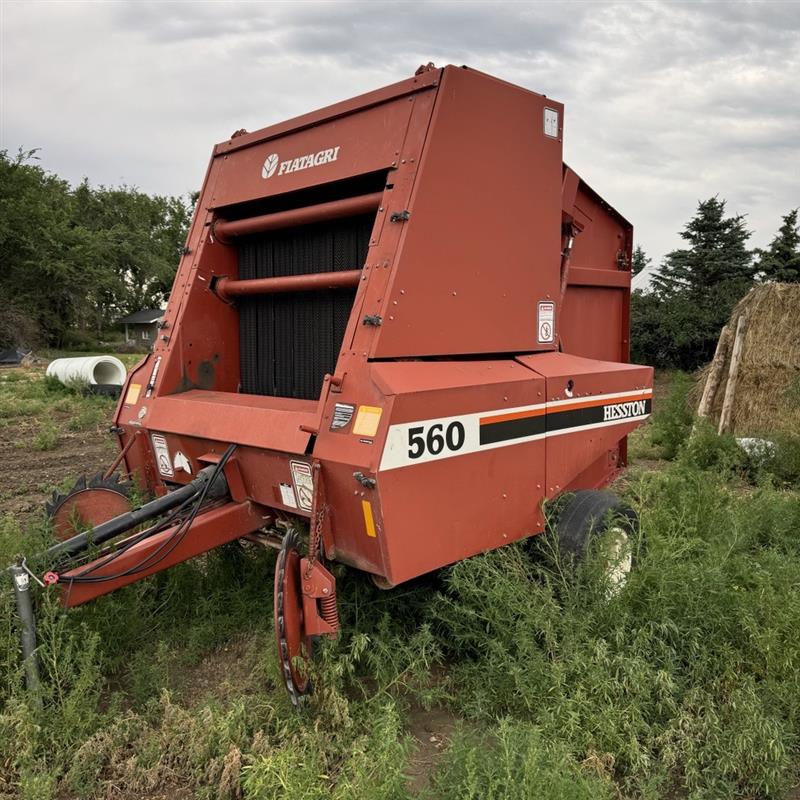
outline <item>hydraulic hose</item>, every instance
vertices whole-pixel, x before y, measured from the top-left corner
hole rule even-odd
[[[125,513],[97,526],[91,530],[72,537],[49,548],[44,555],[51,560],[64,555],[73,555],[81,552],[94,545],[99,545],[141,524],[188,502],[202,492],[206,499],[220,499],[228,494],[227,482],[222,472],[217,470],[214,464],[200,471],[195,479],[189,483],[132,511]]]

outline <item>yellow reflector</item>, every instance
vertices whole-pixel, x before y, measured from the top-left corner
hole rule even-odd
[[[366,500],[362,500],[362,506],[365,523],[366,532],[368,536],[373,538],[377,537],[374,521],[372,509],[370,501]]]

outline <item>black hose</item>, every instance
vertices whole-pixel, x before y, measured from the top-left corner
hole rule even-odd
[[[200,492],[208,493],[210,487],[219,477],[218,464],[202,469],[193,481],[132,511],[125,513],[97,526],[90,531],[78,534],[49,548],[44,554],[46,558],[53,559],[65,554],[72,555],[87,549],[91,546],[101,544],[151,519],[155,518],[193,498]],[[227,484],[223,479],[221,485],[214,488],[214,496],[222,496],[227,494]]]
[[[222,474],[224,467],[237,447],[232,443],[226,450],[219,462],[212,467],[205,468],[198,477],[205,471],[207,478],[197,492],[196,499],[190,496],[167,520],[135,537],[101,561],[90,565],[81,574],[63,579],[71,583],[93,583],[110,581],[137,574],[161,563],[180,543],[193,523],[208,495],[212,494],[216,500],[220,495],[218,479]],[[93,576],[89,574],[97,569],[110,563],[139,542],[165,529],[175,516],[192,499],[194,499],[193,507],[188,517],[181,522],[170,537],[138,564],[120,573],[112,575]],[[225,493],[227,493],[227,483],[225,482]]]

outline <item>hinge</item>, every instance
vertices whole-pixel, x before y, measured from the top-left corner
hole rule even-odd
[[[363,325],[369,326],[373,326],[377,327],[382,325],[382,317],[379,315],[365,315],[362,321]]]
[[[390,215],[390,222],[394,223],[407,221],[410,217],[410,211],[404,210],[400,212],[395,212]]]

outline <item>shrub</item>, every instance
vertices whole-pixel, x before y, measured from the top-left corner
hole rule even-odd
[[[770,440],[774,445],[766,454],[760,464],[760,474],[774,477],[778,484],[791,487],[800,487],[800,436],[786,433],[771,435]]]
[[[707,419],[697,418],[690,436],[683,444],[680,454],[681,461],[702,470],[714,469],[725,475],[736,473],[743,474],[747,469],[749,461],[747,453],[743,450],[732,435],[727,434],[719,435],[711,422]]]

